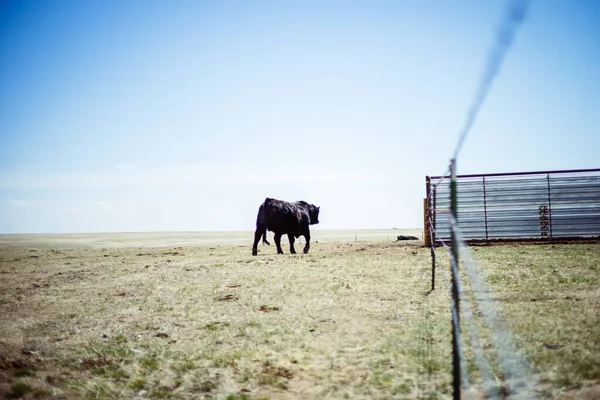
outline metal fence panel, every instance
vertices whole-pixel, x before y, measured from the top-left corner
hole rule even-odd
[[[469,240],[588,238],[600,236],[600,169],[552,171],[499,174],[457,175],[458,207],[458,223],[464,237]],[[450,240],[450,177],[438,176],[428,178],[427,193],[431,194],[428,203],[431,209],[432,223],[437,240]]]

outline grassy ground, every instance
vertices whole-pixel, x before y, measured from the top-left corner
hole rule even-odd
[[[496,299],[518,342],[538,372],[544,397],[556,397],[562,394],[564,398],[600,399],[600,244],[559,244],[553,245],[511,245],[474,248],[473,252],[495,294]]]
[[[274,247],[260,247],[259,257],[251,257],[249,245],[51,249],[0,249],[0,398],[179,398],[257,399],[334,398],[449,398],[451,386],[449,296],[441,284],[430,294],[430,251],[413,243],[319,243],[313,245],[309,254],[276,256]],[[473,252],[481,264],[518,342],[531,361],[543,388],[540,396],[547,398],[593,398],[600,382],[600,244],[581,245],[476,247]]]

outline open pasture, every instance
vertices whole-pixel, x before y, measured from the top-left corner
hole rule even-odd
[[[276,256],[274,246],[260,246],[257,258],[250,255],[251,236],[244,245],[229,242],[197,244],[172,243],[168,246],[111,244],[105,240],[83,246],[52,245],[42,239],[29,247],[0,239],[0,398],[165,398],[184,399],[201,398],[236,399],[451,398],[450,306],[440,270],[437,274],[437,289],[430,294],[430,251],[419,242],[368,241],[315,242],[309,254]],[[530,362],[540,383],[540,398],[591,399],[600,397],[600,244],[480,246],[473,249],[508,325]]]

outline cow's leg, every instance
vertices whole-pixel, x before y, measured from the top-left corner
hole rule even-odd
[[[306,242],[306,244],[303,250],[303,251],[305,254],[308,253],[308,252],[310,248],[310,233],[308,230],[304,235]]]
[[[281,247],[281,240],[282,234],[280,233],[275,233],[274,238],[275,243],[277,248],[277,253],[280,254],[284,254],[284,253]]]
[[[257,246],[263,234],[263,232],[262,228],[258,227],[257,228],[255,232],[255,236],[253,245],[252,250],[252,255],[255,256],[257,255]]]
[[[292,233],[288,233],[288,237],[290,245],[290,253],[292,254],[296,254],[296,252],[294,246],[295,238],[293,234]]]

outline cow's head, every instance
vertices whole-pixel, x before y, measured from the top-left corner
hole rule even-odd
[[[318,218],[319,214],[320,208],[312,204],[310,204],[308,208],[309,216],[311,225],[320,223],[319,222]]]

